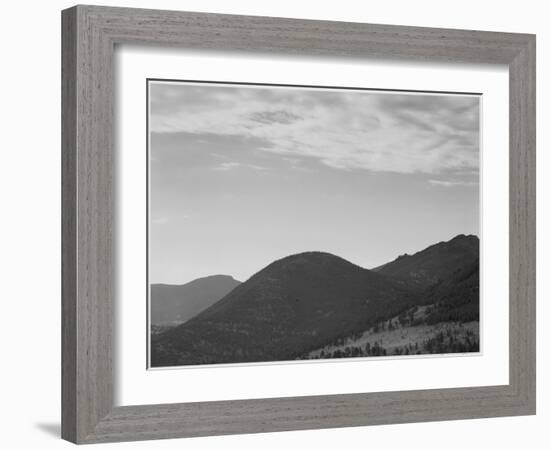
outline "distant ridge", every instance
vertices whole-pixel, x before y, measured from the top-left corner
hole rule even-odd
[[[460,234],[448,241],[442,241],[412,255],[405,254],[388,263],[373,269],[375,272],[400,279],[422,288],[435,284],[451,275],[459,267],[469,264],[479,257],[479,240],[477,236]]]
[[[179,323],[184,322],[215,303],[241,283],[228,275],[214,275],[197,279],[183,285],[156,284],[152,284],[150,293],[151,317],[151,323],[154,325],[161,325]]]

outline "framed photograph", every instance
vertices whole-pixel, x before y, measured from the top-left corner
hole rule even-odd
[[[63,12],[63,207],[62,436],[72,443],[91,443],[535,414],[535,39],[534,35],[87,6],[76,6]]]

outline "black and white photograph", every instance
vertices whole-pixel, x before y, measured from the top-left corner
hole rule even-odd
[[[148,79],[147,85],[148,240],[147,244],[149,368],[387,357],[397,358],[480,353],[480,132],[481,95],[474,93],[399,91],[346,87],[298,86]]]

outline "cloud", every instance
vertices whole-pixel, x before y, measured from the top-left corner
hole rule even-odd
[[[222,163],[212,169],[222,171],[228,171],[239,168],[244,168],[256,170],[260,171],[267,170],[265,167],[257,165],[251,164],[247,164],[236,162],[224,162],[226,163]]]
[[[365,170],[381,172],[418,173],[449,176],[455,173],[477,173],[479,169],[479,98],[471,96],[411,94],[366,91],[326,90],[218,85],[201,85],[157,83],[150,87],[151,106],[150,127],[152,132],[165,133],[182,132],[205,136],[209,135],[238,137],[259,142],[257,149],[289,158],[314,158],[327,167],[343,170]],[[231,170],[238,166],[220,164],[217,170]]]
[[[234,169],[238,167],[241,167],[241,164],[236,162],[225,162],[227,163],[222,163],[214,168],[214,170],[224,171],[228,171]]]
[[[429,183],[437,186],[441,186],[450,188],[451,187],[469,187],[478,186],[478,182],[472,181],[463,181],[455,180],[457,181],[443,180],[439,180],[431,179],[430,178]]]
[[[284,111],[280,110],[281,111],[270,111],[256,112],[250,115],[250,119],[258,122],[264,124],[290,124],[298,120],[300,120],[300,116]]]

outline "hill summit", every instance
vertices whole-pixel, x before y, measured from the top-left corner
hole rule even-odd
[[[360,267],[332,254],[320,252],[308,252],[286,257],[271,264],[234,289],[221,300],[184,324],[164,333],[153,343],[156,349],[152,358],[152,366],[195,364],[204,364],[292,359],[344,333],[358,331],[379,320],[387,314],[395,314],[412,301],[410,294],[392,279]]]

